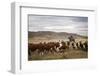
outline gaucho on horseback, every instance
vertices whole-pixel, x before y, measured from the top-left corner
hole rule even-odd
[[[68,37],[69,41],[71,42],[75,42],[75,40],[73,36],[69,36],[71,37]]]

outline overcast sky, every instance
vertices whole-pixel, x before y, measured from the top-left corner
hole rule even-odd
[[[28,21],[29,31],[50,31],[61,32],[76,33],[82,35],[87,36],[88,30],[88,17],[81,17],[67,16],[50,16],[36,15],[29,15],[28,17],[29,21],[28,19],[29,23]]]

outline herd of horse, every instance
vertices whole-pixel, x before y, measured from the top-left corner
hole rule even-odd
[[[65,41],[51,42],[46,42],[32,43],[28,43],[28,55],[30,56],[36,52],[37,52],[38,55],[45,55],[49,53],[53,54],[56,53],[63,53],[69,50],[69,51],[72,50],[81,50],[87,52],[88,50],[88,41],[82,42],[83,41],[75,42],[75,40],[71,40],[73,41],[69,40],[69,41]]]

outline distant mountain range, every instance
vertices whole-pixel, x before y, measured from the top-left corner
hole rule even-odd
[[[75,38],[88,38],[86,36],[82,36],[74,33],[60,32],[46,31],[30,32],[29,30],[28,35],[28,37],[31,38],[41,38],[54,39],[65,39],[71,36],[73,36]]]

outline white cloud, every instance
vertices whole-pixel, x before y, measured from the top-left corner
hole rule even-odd
[[[64,29],[62,30],[66,29],[64,30],[69,29],[73,30],[75,27],[73,26],[47,26],[43,28],[51,30],[53,29],[58,30],[56,29],[60,30],[58,29]]]

